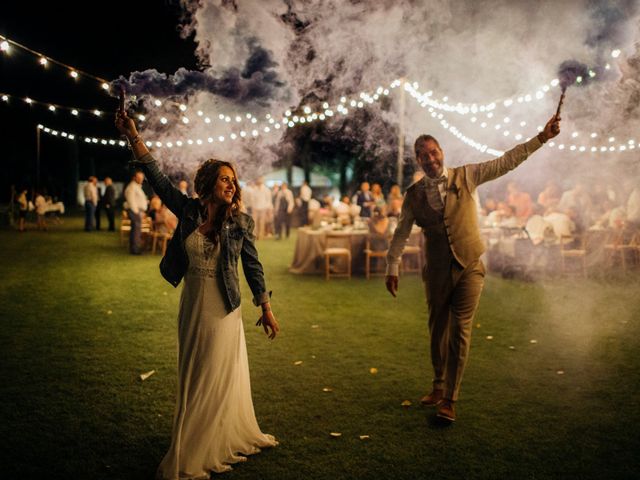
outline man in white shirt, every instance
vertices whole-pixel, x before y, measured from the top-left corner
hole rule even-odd
[[[272,217],[273,209],[272,197],[271,190],[265,185],[262,176],[256,180],[252,195],[252,213],[256,224],[255,229],[257,239],[262,239],[266,236],[267,221]]]
[[[274,203],[275,207],[275,231],[277,240],[282,238],[282,230],[285,228],[286,238],[289,238],[290,230],[290,223],[291,216],[294,206],[294,199],[292,191],[288,187],[287,183],[283,182],[275,197]]]
[[[83,191],[85,202],[85,222],[84,231],[90,231],[94,230],[95,213],[98,202],[97,177],[91,175],[85,185]]]
[[[141,186],[144,180],[144,174],[140,171],[136,171],[132,178],[131,182],[126,187],[124,193],[126,204],[127,213],[131,221],[130,240],[130,253],[134,255],[141,255],[141,227],[142,215],[146,212],[148,205],[148,200]]]

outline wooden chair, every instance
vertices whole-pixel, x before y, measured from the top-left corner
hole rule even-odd
[[[389,240],[387,236],[370,234],[366,239],[365,258],[365,271],[366,279],[369,279],[373,275],[385,275],[384,271],[377,271],[371,272],[371,265],[372,259],[384,259],[387,254],[389,246]],[[375,243],[385,244],[385,249],[381,250],[371,248],[371,242],[372,236],[375,241]]]
[[[623,229],[616,229],[610,233],[604,246],[608,265],[612,268],[619,259],[623,272],[627,272],[627,263],[630,252],[637,262],[640,255],[640,234],[637,232],[630,232]]]
[[[560,237],[560,241],[561,268],[563,274],[569,273],[567,269],[567,259],[575,259],[579,264],[580,270],[585,277],[587,276],[586,255],[587,251],[586,250],[585,239],[584,235],[580,235],[572,236],[564,235]]]
[[[409,237],[408,241],[403,250],[400,263],[400,273],[422,273],[424,262],[424,256],[421,245],[422,233],[412,233]]]
[[[351,278],[351,265],[352,261],[351,248],[351,236],[346,234],[341,234],[327,233],[325,239],[325,243],[323,251],[323,255],[325,260],[325,278],[327,281],[331,277],[344,277]],[[346,263],[346,270],[341,272],[340,271],[332,272],[332,267],[336,267],[337,263],[331,264],[331,258],[345,259]]]
[[[120,230],[120,241],[121,245],[123,245],[128,236],[131,229],[131,222],[125,209],[122,212],[122,216]]]
[[[157,244],[159,240],[162,242],[161,251],[162,256],[165,255],[168,242],[173,236],[173,232],[158,230],[160,229],[155,229],[152,233],[152,254],[156,253]]]

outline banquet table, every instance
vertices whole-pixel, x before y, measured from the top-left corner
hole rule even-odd
[[[297,239],[293,258],[289,271],[295,274],[324,274],[324,259],[323,255],[327,234],[334,236],[347,236],[350,240],[352,259],[352,273],[364,274],[365,268],[365,254],[366,242],[369,235],[369,229],[361,229],[347,228],[336,230],[329,228],[314,229],[310,227],[298,228]],[[422,246],[422,231],[418,228],[412,231],[410,243]]]
[[[298,232],[293,261],[289,269],[290,273],[303,274],[320,274],[324,272],[324,260],[323,253],[326,240],[327,234],[338,236],[344,235],[350,238],[351,251],[352,255],[352,272],[364,272],[366,240],[369,234],[368,229],[353,229],[333,230],[324,228],[320,229],[313,229],[309,227],[298,228]]]

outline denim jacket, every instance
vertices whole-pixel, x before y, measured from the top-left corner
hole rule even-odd
[[[250,216],[239,212],[225,222],[220,235],[220,253],[218,261],[218,284],[228,312],[240,307],[240,294],[238,268],[238,260],[241,259],[245,277],[254,296],[253,303],[257,306],[268,301],[271,293],[266,291],[263,269],[255,247],[254,222]],[[150,153],[131,163],[135,166],[141,167],[153,189],[167,206],[178,217],[178,224],[175,232],[167,247],[166,253],[160,264],[160,270],[163,277],[176,288],[188,269],[188,258],[185,248],[185,239],[203,222],[207,210],[197,199],[189,198],[174,187],[170,180],[160,169],[157,162]]]

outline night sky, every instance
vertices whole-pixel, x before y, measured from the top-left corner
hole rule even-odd
[[[195,45],[190,39],[182,39],[177,28],[182,13],[177,1],[145,1],[132,2],[118,1],[105,3],[91,2],[3,2],[0,18],[0,34],[23,45],[59,61],[99,77],[111,80],[134,71],[152,68],[170,74],[180,67],[197,68],[194,55]],[[37,105],[29,106],[22,100],[27,96],[39,101],[86,109],[114,110],[118,103],[102,90],[96,81],[86,78],[72,79],[67,69],[51,64],[43,69],[36,56],[14,47],[9,54],[0,53],[0,92],[14,96],[8,104],[0,101],[0,111],[3,126],[0,130],[1,156],[7,174],[0,176],[0,201],[7,202],[10,196],[10,186],[33,188],[36,182],[36,125],[40,123],[58,129],[89,136],[117,138],[111,113],[99,118],[84,112],[76,118],[66,111],[49,112],[46,107]],[[77,155],[72,141],[43,134],[41,138],[40,186],[69,203],[76,180],[95,174],[101,178],[108,174],[116,180],[126,180],[128,173],[129,152],[122,148],[87,145],[77,141]]]

